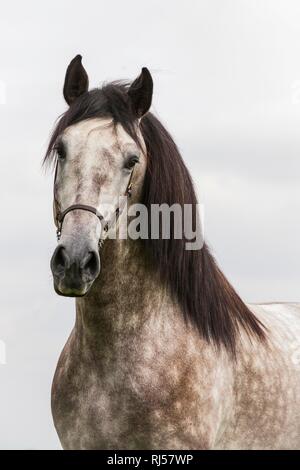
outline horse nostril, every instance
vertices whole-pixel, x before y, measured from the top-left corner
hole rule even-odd
[[[90,251],[87,255],[83,261],[82,266],[82,271],[92,277],[96,277],[99,273],[100,269],[100,261],[98,253],[94,251]]]
[[[70,263],[69,258],[64,247],[62,246],[58,246],[55,251],[52,257],[51,262],[51,268],[54,275],[63,274]]]

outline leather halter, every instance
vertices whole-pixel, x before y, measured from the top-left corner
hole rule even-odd
[[[104,231],[107,232],[118,219],[125,206],[119,207],[115,210],[115,216],[111,222],[106,222],[103,216],[97,209],[92,206],[83,204],[75,204],[70,206],[61,212],[56,212],[56,221],[57,229],[56,233],[58,242],[60,240],[63,223],[65,216],[70,212],[74,210],[82,210],[90,212],[94,214],[99,220],[101,224]],[[134,169],[131,172],[128,184],[126,190],[124,194],[125,197],[131,197],[132,193],[132,180]],[[102,246],[104,240],[100,238],[99,243],[99,250]],[[57,205],[55,198],[54,197],[55,209]],[[55,179],[56,177],[56,171],[55,173]]]

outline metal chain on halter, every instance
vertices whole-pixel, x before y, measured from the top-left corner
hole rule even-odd
[[[102,229],[106,232],[115,225],[116,225],[120,216],[124,209],[125,205],[125,203],[122,208],[118,207],[115,211],[115,216],[114,220],[109,223],[108,221]],[[131,181],[132,181],[133,170],[132,170],[127,188],[125,192],[124,196],[130,198],[132,194],[132,185]],[[98,244],[99,252],[103,246],[105,239],[100,238]]]

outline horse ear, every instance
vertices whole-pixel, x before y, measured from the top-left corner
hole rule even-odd
[[[76,55],[70,63],[67,69],[65,79],[63,90],[63,94],[66,101],[69,106],[81,95],[88,90],[88,86],[89,82],[87,73],[81,63],[82,59],[82,55]]]
[[[152,100],[153,88],[153,81],[149,70],[144,66],[141,73],[137,79],[132,83],[128,91],[128,94],[131,100],[134,112],[136,114],[137,118],[141,118],[149,109],[151,105]]]

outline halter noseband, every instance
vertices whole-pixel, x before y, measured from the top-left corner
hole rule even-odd
[[[56,232],[58,241],[60,240],[63,222],[66,215],[70,212],[74,210],[82,210],[90,212],[94,214],[99,220],[101,224],[104,231],[107,232],[115,222],[116,223],[124,207],[118,207],[115,211],[115,218],[110,222],[106,222],[102,214],[98,212],[98,210],[92,206],[83,204],[75,204],[70,206],[61,212],[57,212],[56,217],[57,230]],[[132,193],[132,182],[133,170],[132,170],[126,190],[124,194],[125,197],[131,197]],[[100,238],[99,243],[99,248],[101,248],[104,240]]]

